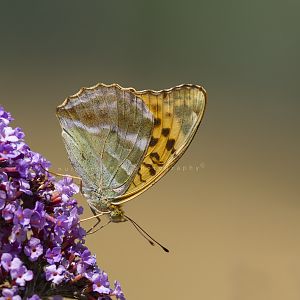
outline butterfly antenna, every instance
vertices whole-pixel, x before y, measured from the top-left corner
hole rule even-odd
[[[140,234],[151,244],[149,245],[155,246],[155,243],[146,236],[139,228],[138,226],[137,228],[137,225],[131,221],[130,221],[135,228],[139,233]]]
[[[153,246],[156,244],[160,246],[165,252],[169,252],[169,250],[152,237],[139,225],[132,219],[129,217],[125,215],[125,216],[132,224],[143,237]]]

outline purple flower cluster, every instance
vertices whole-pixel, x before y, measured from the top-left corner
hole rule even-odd
[[[82,209],[72,197],[78,191],[78,187],[73,183],[71,178],[65,177],[57,182],[46,170],[51,164],[39,154],[32,151],[24,141],[24,133],[18,128],[12,128],[8,126],[12,119],[10,114],[6,112],[0,106],[0,300],[14,300],[27,299],[36,300],[53,296],[60,296],[79,299],[111,299],[115,296],[117,299],[126,300],[119,284],[116,280],[114,290],[110,286],[107,274],[98,268],[95,258],[84,244],[85,230],[79,226],[79,215],[82,214]]]

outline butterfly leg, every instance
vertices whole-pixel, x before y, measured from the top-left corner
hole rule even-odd
[[[64,177],[69,177],[71,178],[80,180],[82,183],[82,179],[79,177],[66,174],[57,173],[52,171],[50,171],[42,167],[44,166],[40,165],[42,169],[46,172],[55,176]],[[80,183],[81,185],[83,184],[81,183]]]
[[[97,218],[97,222],[87,231],[87,235],[93,234],[95,233],[107,225],[111,222],[110,220],[105,224],[101,226],[97,229],[93,231],[93,229],[97,227],[100,224],[101,220],[97,213],[94,209],[90,207],[91,210],[94,215],[94,218],[95,216]]]
[[[83,193],[83,187],[82,180],[80,177],[80,191],[82,195]]]
[[[86,218],[80,220],[79,222],[82,222],[90,220],[95,218],[100,219],[99,217],[105,214],[109,214],[111,212],[103,212],[95,214],[94,215],[94,216]]]
[[[54,172],[47,170],[41,165],[41,168],[46,172],[56,176],[63,177],[68,177],[74,179],[76,179],[80,181],[80,191],[83,195],[83,191],[82,186],[83,188],[82,182],[82,178],[79,177],[66,174],[63,174]]]
[[[111,221],[110,219],[108,222],[101,226],[97,229],[91,232],[91,231],[96,225],[91,228],[87,233],[88,235],[93,234],[100,230],[112,222]],[[97,225],[99,224],[98,222]]]
[[[91,234],[97,231],[97,230],[92,232],[93,229],[98,226],[98,223],[99,225],[101,221],[100,217],[95,217],[97,218],[97,222],[87,231],[87,234]],[[96,211],[92,208],[90,207],[91,210],[94,216],[96,216]]]

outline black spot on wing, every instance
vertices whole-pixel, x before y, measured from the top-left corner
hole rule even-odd
[[[160,161],[160,157],[158,153],[156,152],[152,152],[150,155],[150,157],[153,163],[159,166],[163,166],[164,163]]]
[[[159,118],[155,118],[154,121],[154,126],[159,126],[161,123],[161,119]]]
[[[162,135],[166,137],[170,134],[170,128],[163,128],[162,131]]]
[[[160,157],[158,153],[156,152],[154,152],[150,154],[150,157],[155,159],[158,160],[160,159]]]
[[[153,147],[154,146],[157,144],[159,139],[157,138],[152,137],[150,141],[149,146]]]
[[[141,173],[140,172],[140,168],[137,174],[139,175],[139,177],[141,182],[145,182],[147,181],[143,179]]]
[[[166,148],[168,151],[169,151],[173,149],[175,143],[175,139],[170,139],[167,141]]]
[[[156,171],[151,164],[145,163],[143,163],[149,170],[150,175],[153,176],[156,174]]]

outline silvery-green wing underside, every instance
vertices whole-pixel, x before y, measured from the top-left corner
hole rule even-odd
[[[77,94],[66,99],[64,103],[57,108],[57,114],[62,130],[62,134],[68,155],[73,166],[78,175],[82,178],[84,191],[88,194],[101,192],[101,198],[113,198],[122,195],[129,187],[144,157],[149,144],[153,127],[153,117],[144,102],[129,89],[123,89],[116,84],[108,86],[99,84],[94,87],[81,89]],[[92,199],[87,199],[91,202],[100,200]]]

